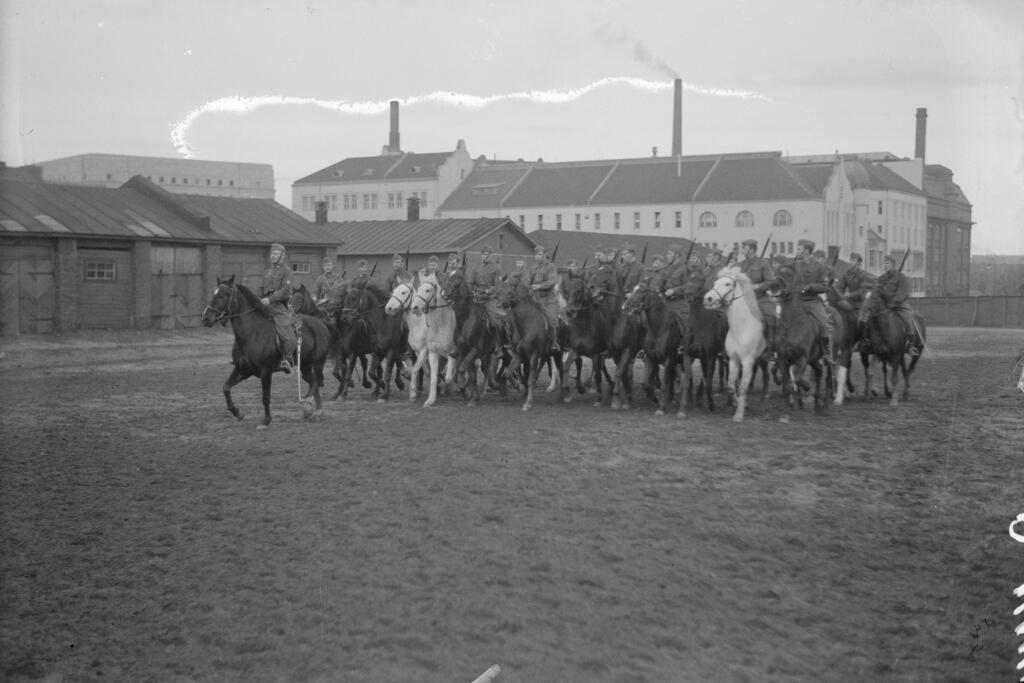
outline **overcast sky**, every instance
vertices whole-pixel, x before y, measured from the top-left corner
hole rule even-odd
[[[279,201],[290,206],[291,182],[345,157],[376,155],[388,139],[387,100],[401,99],[401,148],[418,152],[451,151],[462,138],[473,156],[555,161],[648,156],[655,145],[663,155],[671,151],[672,77],[684,79],[683,154],[778,150],[789,154],[883,151],[913,157],[916,107],[928,108],[927,162],[948,166],[974,207],[974,253],[1024,253],[1024,0],[863,0],[709,1],[599,0],[478,2],[399,0],[301,2],[222,0],[2,0],[2,159],[13,165],[90,152],[272,163]]]

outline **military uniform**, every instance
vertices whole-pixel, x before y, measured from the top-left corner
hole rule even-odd
[[[910,293],[910,287],[908,277],[898,270],[892,269],[877,277],[877,287],[882,300],[897,314],[901,321],[908,339],[908,345],[918,346],[921,341],[912,312],[906,301]]]
[[[672,263],[662,271],[663,275],[657,282],[657,291],[664,296],[668,310],[677,320],[680,326],[680,331],[685,330],[690,315],[690,302],[697,294],[701,293],[705,278],[701,270],[681,263]]]
[[[474,297],[479,302],[483,302],[486,311],[493,316],[503,316],[501,312],[491,296],[494,286],[501,282],[503,278],[503,272],[500,265],[490,261],[480,263],[480,264],[470,271],[467,282]]]
[[[286,263],[286,253],[281,246],[281,257],[278,263],[273,263],[264,271],[261,283],[261,289],[262,297],[268,299],[280,344],[279,350],[282,357],[282,366],[287,366],[287,362],[293,355],[297,347],[297,342],[292,313],[289,306],[289,301],[291,296],[293,272]]]
[[[534,298],[541,306],[551,326],[551,333],[553,338],[557,338],[558,326],[558,302],[555,287],[558,281],[558,275],[556,266],[547,259],[536,264],[528,275],[528,283],[531,288],[536,287],[534,291]]]
[[[758,307],[766,320],[774,318],[776,313],[774,304],[766,293],[775,279],[774,271],[768,261],[756,256],[743,260],[739,265],[740,271],[748,277],[752,283]]]
[[[865,293],[874,283],[874,278],[858,265],[852,265],[835,283],[835,289],[851,303],[855,309],[859,309]]]
[[[400,268],[392,271],[391,275],[389,277],[386,285],[388,294],[389,293],[393,292],[401,283],[410,281],[412,278],[412,274],[404,268]]]
[[[634,261],[622,263],[618,270],[618,279],[620,290],[627,293],[631,292],[643,277],[643,270],[638,262]]]
[[[832,336],[833,328],[832,320],[818,294],[827,292],[827,267],[812,258],[808,259],[798,259],[782,268],[775,281],[781,280],[791,295],[799,296],[805,307],[819,324],[823,336],[830,340]],[[791,281],[785,281],[791,277]]]
[[[314,286],[314,299],[318,302],[330,298],[332,291],[342,283],[342,276],[332,270],[331,272],[323,272],[317,279]]]

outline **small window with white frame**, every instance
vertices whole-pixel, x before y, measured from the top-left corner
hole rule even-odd
[[[85,261],[85,280],[92,281],[116,281],[116,263],[105,261]]]
[[[308,262],[292,262],[291,267],[293,273],[298,274],[309,274],[311,271],[311,264]]]

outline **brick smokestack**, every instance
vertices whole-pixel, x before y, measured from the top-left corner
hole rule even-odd
[[[394,100],[390,102],[390,123],[389,148],[392,153],[400,153],[399,118],[399,102]]]
[[[672,135],[672,156],[680,156],[682,152],[682,80],[677,78],[674,82],[674,89]]]
[[[917,108],[916,113],[916,124],[915,147],[914,158],[919,158],[925,161],[926,143],[926,130],[927,108]]]

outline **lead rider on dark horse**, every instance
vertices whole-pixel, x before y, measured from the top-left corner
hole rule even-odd
[[[828,272],[826,267],[813,258],[815,242],[803,239],[797,242],[801,250],[792,263],[779,268],[776,273],[775,288],[787,290],[792,295],[798,295],[809,313],[819,324],[819,334],[823,357],[829,364],[833,363],[831,340],[833,333],[834,324],[824,304],[818,295],[828,292]]]
[[[261,302],[271,308],[278,337],[279,351],[281,356],[280,369],[287,373],[291,372],[291,361],[297,349],[297,342],[293,317],[289,305],[292,289],[291,284],[293,273],[285,261],[285,247],[278,243],[273,243],[270,249],[270,265],[263,275],[261,286]]]

